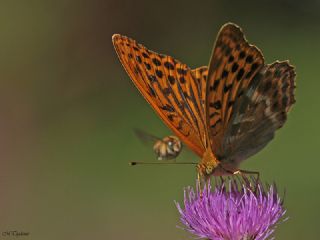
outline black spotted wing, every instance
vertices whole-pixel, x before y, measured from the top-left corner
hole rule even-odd
[[[215,46],[209,66],[205,100],[207,129],[212,151],[222,162],[238,163],[261,150],[274,137],[274,132],[284,124],[287,113],[294,102],[294,82],[295,74],[292,66],[285,62],[277,62],[270,65],[264,65],[264,59],[262,54],[258,48],[248,43],[241,29],[237,26],[233,24],[226,24],[221,29],[218,35]]]
[[[287,114],[295,102],[294,94],[295,84],[294,80],[296,75],[293,67],[286,61],[282,62],[276,62],[272,64],[264,66],[254,77],[254,83],[243,94],[235,105],[230,122],[224,136],[222,149],[224,150],[224,154],[228,156],[228,161],[237,164],[260,151],[263,148],[274,138],[275,131],[283,126],[287,118]]]
[[[144,97],[149,103],[160,117],[173,132],[190,148],[201,157],[205,151],[204,134],[205,128],[203,106],[200,101],[199,90],[198,84],[188,66],[180,62],[169,56],[156,53],[147,49],[146,47],[127,37],[116,34],[113,37],[113,43],[121,62],[131,79]]]

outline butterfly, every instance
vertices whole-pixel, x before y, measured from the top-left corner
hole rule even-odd
[[[236,24],[228,23],[222,26],[218,34],[208,66],[191,69],[185,64],[167,55],[159,54],[148,49],[130,38],[115,33],[112,38],[115,49],[123,66],[133,82],[143,96],[163,121],[183,143],[202,159],[197,165],[198,177],[219,176],[246,172],[239,169],[239,164],[262,149],[273,139],[276,130],[282,127],[286,121],[288,113],[295,101],[294,95],[295,83],[295,71],[288,61],[277,61],[271,64],[265,64],[262,52],[255,46],[248,43],[242,30]]]
[[[155,154],[156,154],[157,160],[169,160],[176,159],[180,153],[182,149],[182,144],[179,138],[173,135],[167,136],[160,138],[151,134],[146,132],[139,129],[135,129],[134,131],[136,135],[141,141],[145,143],[149,143],[151,142],[153,143],[153,147],[152,147]]]

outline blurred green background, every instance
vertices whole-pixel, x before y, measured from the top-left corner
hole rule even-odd
[[[169,131],[136,90],[120,64],[110,40],[113,33],[120,33],[136,39],[153,50],[171,55],[181,60],[192,68],[207,64],[215,37],[221,25],[229,21],[235,22],[242,27],[249,41],[262,49],[267,62],[289,59],[297,69],[296,103],[284,128],[278,132],[275,139],[261,152],[244,163],[241,168],[260,171],[264,180],[277,183],[281,191],[286,190],[285,204],[290,219],[277,228],[276,239],[319,239],[319,216],[320,188],[319,173],[320,161],[318,157],[320,122],[319,102],[320,4],[319,0],[299,1],[282,0],[278,1],[208,1],[124,1],[110,0],[78,1],[74,0],[60,1],[2,1],[0,5],[0,150],[1,157],[0,178],[0,231],[16,230],[30,232],[30,236],[22,239],[186,239],[190,236],[175,226],[179,224],[178,214],[173,200],[181,201],[184,187],[195,183],[196,172],[193,166],[151,166],[129,167],[128,162],[134,160],[155,161],[153,152],[140,143],[131,130],[137,127],[160,136],[167,135]],[[182,161],[196,161],[197,157],[186,150],[177,160]],[[0,239],[11,239],[1,235]]]

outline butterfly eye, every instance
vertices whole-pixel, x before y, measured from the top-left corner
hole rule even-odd
[[[206,170],[205,168],[207,175],[208,173],[208,175],[212,173],[213,169],[213,166],[206,166]]]
[[[169,145],[171,147],[173,144],[172,140],[171,142],[170,140],[168,143],[168,147]]]

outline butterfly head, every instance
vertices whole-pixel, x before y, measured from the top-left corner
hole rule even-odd
[[[198,171],[199,172],[201,176],[209,176],[213,173],[216,168],[216,166],[212,164],[209,164],[199,163],[197,167]]]
[[[204,177],[208,177],[213,174],[218,167],[219,166],[219,162],[216,157],[215,157],[211,151],[206,151],[204,155],[203,156],[202,161],[198,164],[197,169],[200,175]]]

